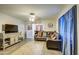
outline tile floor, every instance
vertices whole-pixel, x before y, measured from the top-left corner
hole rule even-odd
[[[4,51],[0,51],[0,54],[3,55],[62,55],[60,51],[54,50],[48,50],[46,47],[46,42],[44,41],[24,41],[22,42],[21,42],[13,46],[8,48]]]

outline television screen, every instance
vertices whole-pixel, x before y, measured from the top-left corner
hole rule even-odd
[[[10,24],[7,24],[3,25],[3,31],[5,31],[5,33],[13,33],[18,32],[18,27],[19,26]]]

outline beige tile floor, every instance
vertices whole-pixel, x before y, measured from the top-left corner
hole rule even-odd
[[[4,51],[0,51],[0,54],[3,55],[3,54],[8,55],[61,55],[61,52],[56,50],[48,50],[46,47],[46,42],[42,41],[24,41],[22,42],[17,44],[13,46],[8,48]]]

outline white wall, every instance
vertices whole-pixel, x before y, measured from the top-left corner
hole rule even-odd
[[[77,5],[77,46],[78,50],[77,48],[78,52],[78,56],[79,54],[79,5]]]
[[[47,31],[56,31],[57,30],[57,26],[56,25],[57,19],[54,17],[46,19],[42,19],[41,24],[44,24],[44,30]],[[53,27],[49,28],[48,25],[49,24],[53,24]]]
[[[23,36],[24,36],[24,25],[23,21],[20,20],[8,15],[0,13],[0,32],[2,32],[2,24],[11,24],[18,25],[18,29],[20,33],[21,31]]]

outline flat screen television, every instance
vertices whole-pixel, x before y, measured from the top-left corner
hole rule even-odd
[[[6,33],[14,33],[18,32],[18,25],[6,24],[2,26],[2,30]]]

